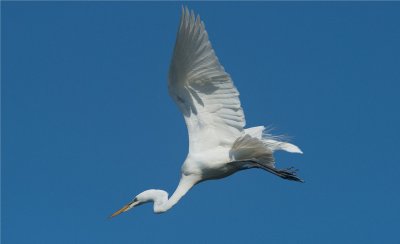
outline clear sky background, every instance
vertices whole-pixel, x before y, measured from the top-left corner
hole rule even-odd
[[[151,188],[160,188],[172,193],[177,185],[181,165],[187,153],[187,132],[181,115],[167,92],[167,75],[181,11],[181,3],[171,2],[137,3],[133,2],[2,2],[2,232],[2,244],[40,243],[243,243],[399,243],[400,209],[399,105],[400,77],[400,4],[393,2],[250,2],[188,3],[204,20],[212,43],[221,62],[232,77],[240,92],[248,126],[268,125],[275,128],[275,133],[291,135],[294,143],[302,148],[304,155],[277,153],[277,165],[281,167],[296,166],[307,183],[286,181],[260,170],[243,171],[223,180],[202,183],[195,187],[171,211],[161,215],[153,214],[151,205],[145,205],[110,220],[106,218],[142,191]]]

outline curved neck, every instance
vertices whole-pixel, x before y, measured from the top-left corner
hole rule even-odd
[[[171,208],[189,191],[198,181],[196,177],[183,175],[181,178],[179,183],[175,191],[169,199],[159,204],[154,204],[154,212],[159,213],[165,212]]]

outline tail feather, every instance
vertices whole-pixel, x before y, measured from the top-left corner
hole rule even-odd
[[[301,149],[297,146],[293,144],[284,141],[284,139],[280,136],[274,136],[266,132],[266,128],[263,126],[256,126],[258,127],[254,127],[246,129],[245,130],[245,134],[246,134],[261,140],[267,146],[273,151],[281,150],[292,153],[297,153],[301,154],[303,153]]]
[[[282,150],[293,153],[303,153],[297,146],[287,142],[279,141],[280,137],[276,137],[266,133],[264,133],[265,127],[261,126],[251,128],[246,129],[244,134],[235,141],[229,153],[232,162],[243,163],[251,163],[255,167],[263,169],[280,177],[289,180],[304,182],[296,176],[296,172],[293,168],[285,169],[277,169],[275,166],[275,161],[272,153],[277,150]]]
[[[283,142],[270,139],[263,139],[264,142],[268,145],[273,148],[273,151],[280,150],[282,150],[291,153],[296,153],[303,154],[303,153],[300,148],[293,144],[287,142]]]
[[[232,147],[230,151],[230,157],[232,161],[239,161],[251,159],[255,159],[259,162],[265,165],[268,165],[273,167],[274,163],[273,152],[269,147],[266,147],[264,143],[259,139],[246,134],[236,140]]]
[[[254,127],[248,128],[244,130],[245,134],[247,134],[253,137],[260,139],[262,138],[263,132],[265,129],[265,127],[263,126],[256,126],[258,127]]]

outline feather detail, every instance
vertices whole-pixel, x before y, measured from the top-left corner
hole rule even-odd
[[[219,61],[208,38],[208,35],[204,24],[200,18],[184,7],[178,31],[169,73],[169,93],[176,103],[184,116],[185,121],[188,128],[189,140],[189,152],[199,152],[211,149],[221,145],[230,146],[234,143],[236,139],[242,135],[245,124],[245,119],[239,98],[239,93],[233,83],[231,78]]]

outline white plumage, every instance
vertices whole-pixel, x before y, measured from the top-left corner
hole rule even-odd
[[[245,119],[239,98],[239,94],[230,76],[220,63],[211,45],[204,24],[200,18],[186,8],[183,8],[169,73],[169,93],[178,106],[184,117],[189,135],[189,151],[186,159],[182,167],[181,179],[177,188],[169,200],[167,192],[160,190],[148,190],[138,195],[129,203],[112,215],[113,217],[134,207],[150,201],[154,201],[154,211],[158,213],[165,212],[178,202],[183,195],[196,184],[205,180],[223,178],[241,170],[252,168],[260,168],[286,179],[297,181],[303,181],[295,175],[295,171],[291,169],[281,170],[275,168],[273,152],[277,150],[282,150],[293,153],[302,153],[298,147],[287,142],[280,141],[278,137],[265,133],[265,127],[261,126],[245,129]]]
[[[186,9],[182,15],[171,64],[169,76],[169,91],[171,96],[177,104],[184,116],[189,133],[189,153],[195,153],[204,151],[225,144],[229,146],[241,135],[245,122],[243,111],[240,104],[239,93],[235,87],[229,75],[220,64],[211,45],[203,22],[197,17]]]

